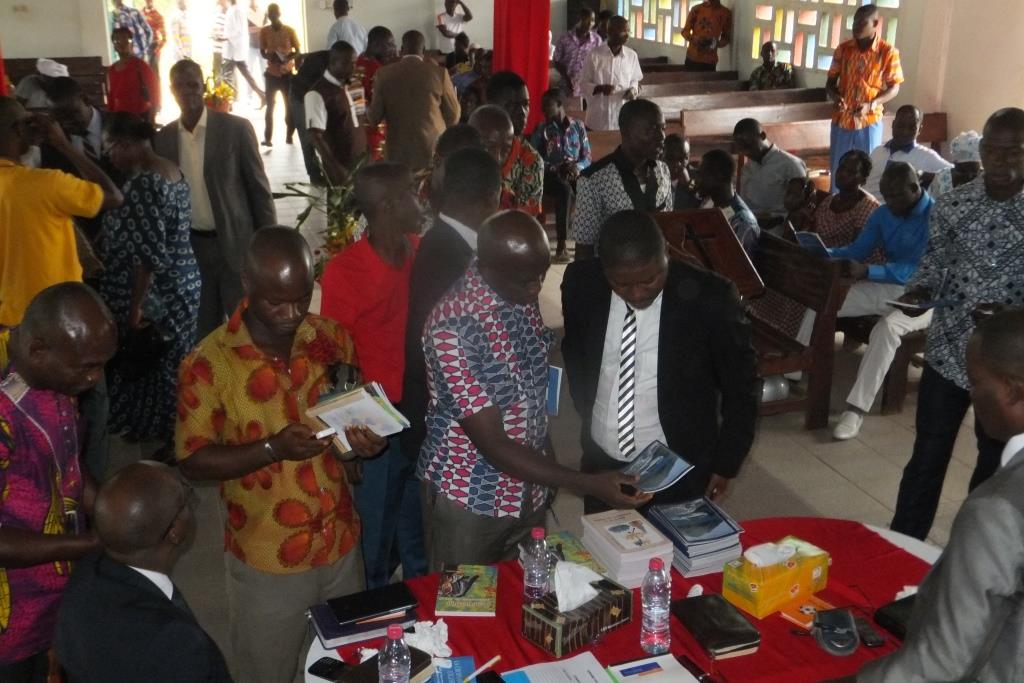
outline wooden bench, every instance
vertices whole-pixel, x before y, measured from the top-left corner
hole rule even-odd
[[[928,330],[918,330],[904,336],[883,381],[880,411],[882,415],[898,414],[903,410],[908,387],[908,373],[911,364],[922,365]],[[861,344],[868,344],[871,331],[876,323],[880,320],[880,316],[861,316],[837,319],[836,330],[844,333],[845,337]]]
[[[85,94],[94,106],[105,106],[107,97],[107,83],[106,79],[107,69],[99,56],[94,57],[57,57],[53,59],[67,67],[70,76],[79,82]],[[9,78],[15,86],[26,76],[36,74],[36,58],[9,58],[4,60],[5,69]]]
[[[739,80],[739,74],[735,71],[707,72],[698,72],[682,71],[675,68],[666,69],[662,66],[642,67],[644,77],[641,82],[642,86],[655,84],[666,83],[725,81],[732,81]],[[676,67],[679,65],[664,65],[670,67]]]
[[[749,81],[731,80],[697,81],[657,83],[647,83],[645,78],[641,83],[640,95],[644,98],[651,99],[659,97],[682,95],[697,95],[715,93],[724,93],[747,92]]]
[[[669,64],[669,58],[666,56],[659,56],[655,57],[643,57],[638,59],[642,67],[644,66],[661,65],[665,65]]]
[[[816,316],[809,344],[805,346],[765,321],[751,315],[754,345],[758,358],[758,374],[763,378],[798,372],[806,373],[808,384],[806,394],[761,404],[760,414],[767,415],[796,411],[805,411],[805,428],[810,429],[825,428],[828,423],[833,370],[836,317],[851,283],[843,277],[841,263],[816,257],[797,245],[768,233],[762,233],[753,261],[767,289],[803,305],[815,312]]]
[[[781,105],[828,102],[825,88],[793,88],[795,89],[687,94],[673,94],[657,95],[644,91],[642,96],[655,102],[661,107],[667,118],[674,118],[677,112],[681,112],[688,116],[690,112],[716,110],[727,112],[732,110]]]
[[[829,101],[738,107],[697,111],[682,111],[679,117],[688,137],[693,138],[713,136],[727,136],[731,139],[732,132],[737,122],[745,118],[753,118],[764,124],[783,123],[830,118],[832,113],[832,105]]]

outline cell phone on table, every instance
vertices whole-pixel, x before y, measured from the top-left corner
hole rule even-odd
[[[503,683],[503,679],[499,674],[492,670],[489,670],[476,675],[476,683]]]
[[[854,620],[861,641],[866,647],[871,648],[879,647],[885,644],[885,639],[864,616],[855,615]]]
[[[331,657],[322,657],[311,665],[308,669],[309,674],[334,683],[340,683],[344,674],[349,667],[349,665],[342,661]]]

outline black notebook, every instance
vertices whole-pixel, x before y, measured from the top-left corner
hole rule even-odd
[[[408,610],[417,606],[417,601],[405,583],[397,583],[378,588],[328,600],[327,603],[340,625],[367,621]]]
[[[729,658],[756,652],[760,643],[760,633],[739,611],[719,594],[710,594],[673,601],[671,605],[671,613],[686,627],[701,646],[715,659]]]
[[[911,595],[880,607],[874,614],[874,621],[901,641],[905,639],[909,622],[915,601],[917,595]]]

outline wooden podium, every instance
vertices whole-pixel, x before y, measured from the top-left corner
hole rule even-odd
[[[661,229],[666,239],[671,257],[688,261],[726,277],[733,282],[744,299],[753,299],[762,295],[766,289],[764,283],[722,211],[715,209],[699,209],[651,214]]]

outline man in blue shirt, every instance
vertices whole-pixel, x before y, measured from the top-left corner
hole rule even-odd
[[[829,250],[832,258],[849,260],[849,273],[857,281],[850,289],[838,313],[839,317],[878,315],[883,316],[871,331],[869,345],[861,361],[856,381],[847,399],[847,409],[832,433],[836,440],[851,439],[858,434],[864,416],[870,409],[904,335],[910,332],[927,328],[931,320],[931,311],[915,317],[893,308],[888,302],[902,296],[907,282],[915,272],[927,245],[930,214],[934,201],[921,186],[914,168],[905,162],[891,162],[883,174],[880,187],[885,204],[873,212],[856,240],[848,246]],[[879,264],[865,264],[878,247],[884,251],[884,262]]]

